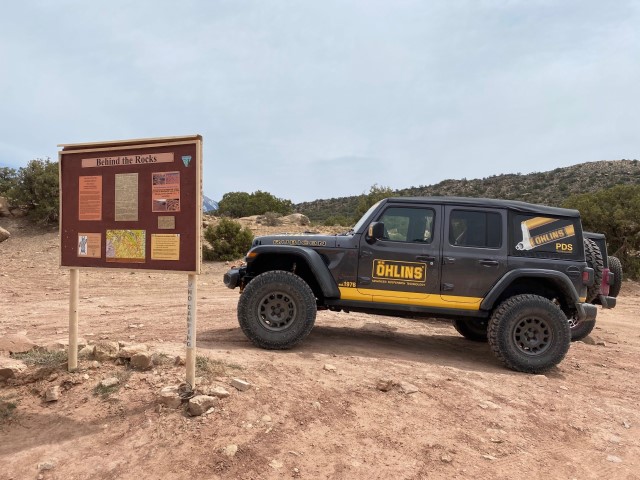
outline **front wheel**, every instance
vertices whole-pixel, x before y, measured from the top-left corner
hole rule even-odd
[[[303,340],[313,328],[316,316],[316,299],[313,292],[306,282],[296,275],[285,271],[274,270],[258,275],[245,287],[238,304],[238,319],[240,326],[247,337],[257,346],[267,349],[287,349],[292,347]]]
[[[530,294],[513,296],[502,302],[494,312],[489,322],[488,329],[488,342],[496,357],[504,363],[508,368],[518,371],[530,373],[539,373],[548,370],[559,363],[565,356],[569,348],[571,337],[569,323],[565,315],[560,308],[551,301],[543,297]]]

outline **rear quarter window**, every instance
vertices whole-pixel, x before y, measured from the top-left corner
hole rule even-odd
[[[529,215],[511,213],[509,217],[510,227],[510,255],[549,258],[581,259],[583,255],[583,245],[577,240],[582,238],[582,231],[579,219],[571,218]]]

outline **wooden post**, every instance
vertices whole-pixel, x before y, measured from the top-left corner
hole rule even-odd
[[[70,295],[69,318],[69,337],[68,360],[68,370],[72,371],[78,368],[78,315],[79,293],[79,269],[70,269]]]
[[[195,390],[196,350],[196,303],[197,289],[196,274],[188,274],[188,294],[187,317],[187,331],[186,354],[186,380]]]

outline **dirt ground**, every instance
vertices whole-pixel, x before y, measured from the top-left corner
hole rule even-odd
[[[292,351],[272,352],[254,348],[238,328],[235,311],[239,292],[226,289],[221,281],[225,263],[206,263],[198,281],[197,354],[210,358],[219,370],[213,373],[201,372],[201,384],[221,385],[231,392],[208,416],[190,418],[182,409],[159,408],[156,395],[162,387],[183,382],[186,369],[169,361],[148,372],[131,371],[106,361],[95,371],[82,359],[80,373],[68,374],[63,367],[29,384],[0,386],[0,399],[14,402],[17,408],[0,419],[0,479],[177,479],[222,478],[257,479],[287,478],[384,479],[458,478],[491,479],[640,479],[640,366],[640,285],[626,281],[616,310],[599,312],[598,323],[588,343],[574,342],[564,362],[542,377],[508,371],[492,356],[487,345],[466,341],[447,323],[355,314],[320,312],[310,337]],[[147,343],[157,352],[173,356],[185,353],[187,275],[102,270],[81,272],[80,336],[90,342],[102,339]],[[12,237],[0,245],[0,335],[23,332],[39,345],[68,337],[69,272],[58,267],[58,233],[38,230],[15,220],[0,219],[0,225],[11,231]],[[105,397],[93,393],[98,382],[116,373],[127,381],[119,391]],[[385,393],[375,388],[380,378],[413,384],[420,391],[407,395],[398,386]],[[41,393],[50,385],[62,385],[62,396],[58,402],[45,403]],[[228,385],[235,376],[254,385],[242,393]],[[232,457],[224,449],[231,444],[239,447]]]

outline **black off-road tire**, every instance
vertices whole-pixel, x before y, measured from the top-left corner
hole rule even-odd
[[[541,296],[529,294],[524,294],[511,297],[501,303],[493,313],[489,321],[488,332],[488,342],[493,352],[508,368],[518,371],[529,373],[538,373],[546,371],[559,363],[565,356],[569,348],[571,338],[569,324],[564,313],[556,304]]]
[[[594,281],[592,285],[587,288],[587,297],[586,301],[589,303],[598,297],[600,290],[604,268],[603,256],[599,248],[595,242],[589,239],[584,239],[585,256],[588,266],[594,270]]]
[[[568,318],[569,323],[571,335],[571,341],[578,341],[583,339],[591,333],[595,326],[597,320],[580,321],[573,318]]]
[[[302,341],[310,332],[314,325],[317,310],[315,294],[304,280],[290,272],[275,270],[263,273],[254,278],[246,287],[240,297],[237,310],[239,324],[245,334],[256,346],[267,349],[288,349]]]
[[[488,319],[484,318],[466,318],[462,317],[453,320],[453,325],[457,332],[467,339],[472,341],[481,342],[487,342],[487,337]]]
[[[613,256],[609,256],[608,259],[609,268],[614,275],[614,284],[610,285],[609,296],[616,297],[619,295],[622,284],[623,277],[623,273],[622,266],[620,261],[617,257]]]

